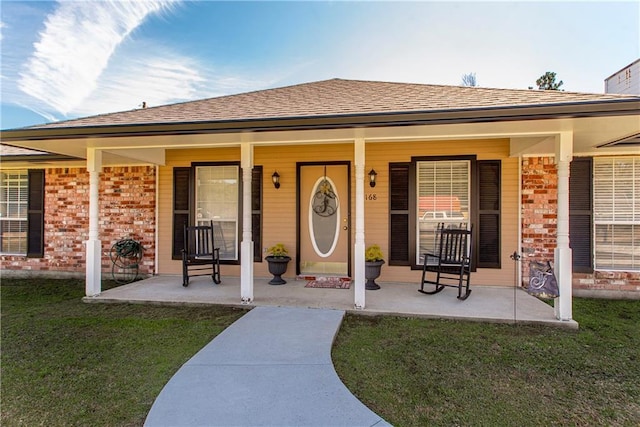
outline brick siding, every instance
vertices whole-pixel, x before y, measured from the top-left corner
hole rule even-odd
[[[636,272],[612,271],[595,271],[592,273],[573,273],[573,290],[603,291],[638,292],[640,292],[640,273]]]
[[[523,274],[523,286],[529,282],[529,262],[534,261],[542,262],[553,261],[557,232],[557,169],[553,158],[545,157],[529,157],[522,160],[522,190],[521,194],[522,212],[522,252]]]
[[[55,168],[46,170],[45,185],[44,258],[28,258],[24,256],[0,256],[0,267],[4,270],[24,270],[36,272],[58,272],[84,274],[86,254],[84,242],[88,237],[89,213],[89,174],[85,168]],[[150,166],[134,166],[132,167],[105,167],[100,175],[99,196],[99,231],[102,244],[102,270],[105,275],[111,273],[110,248],[115,242],[124,237],[131,237],[141,242],[144,248],[143,258],[140,267],[140,274],[144,276],[153,274],[155,261],[155,168]]]

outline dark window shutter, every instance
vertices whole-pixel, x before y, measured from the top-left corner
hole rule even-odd
[[[390,208],[389,223],[390,236],[389,239],[389,265],[411,265],[410,260],[410,243],[409,239],[410,211],[410,196],[409,179],[410,163],[389,163],[389,170]]]
[[[187,167],[176,167],[173,171],[173,234],[172,259],[181,259],[181,252],[184,247],[184,224],[189,222],[189,212],[191,195],[190,186],[191,168]]]
[[[254,262],[262,262],[262,184],[263,170],[262,166],[254,166],[252,173],[252,234],[254,246]]]
[[[409,214],[390,214],[390,252],[389,261],[390,265],[409,265],[409,244],[408,240],[409,230]]]
[[[569,199],[569,223],[570,245],[572,249],[573,261],[573,271],[577,272],[588,273],[593,272],[592,227],[592,158],[574,158],[570,166]]]
[[[497,160],[477,161],[478,179],[478,231],[476,237],[477,259],[479,268],[500,268],[501,265],[500,222],[501,213],[500,209],[501,187],[501,162]]]
[[[28,181],[27,226],[27,257],[40,258],[44,256],[44,218],[45,170],[28,170]]]

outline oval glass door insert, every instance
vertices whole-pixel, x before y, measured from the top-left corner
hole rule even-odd
[[[310,239],[316,253],[321,257],[329,257],[335,249],[338,242],[340,226],[340,208],[339,197],[335,190],[335,184],[330,178],[323,176],[316,181],[311,192],[309,203],[309,229]]]

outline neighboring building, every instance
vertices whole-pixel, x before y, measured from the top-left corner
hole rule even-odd
[[[364,249],[372,243],[380,244],[387,259],[380,281],[420,282],[420,256],[434,241],[427,231],[436,217],[463,218],[474,226],[473,285],[514,286],[514,277],[526,284],[530,260],[554,260],[561,293],[557,306],[558,318],[570,320],[572,291],[640,294],[640,96],[498,89],[360,81],[337,79],[79,119],[1,132],[3,144],[66,156],[43,163],[24,157],[3,156],[0,170],[4,216],[18,211],[19,233],[2,228],[11,244],[3,246],[0,260],[3,272],[48,271],[85,274],[88,296],[100,293],[100,275],[109,271],[109,247],[120,238],[131,235],[144,243],[143,274],[181,274],[182,225],[213,220],[220,238],[223,276],[240,276],[239,300],[253,301],[253,277],[268,277],[263,248],[284,242],[293,258],[289,274],[313,275],[328,272],[355,278],[354,306],[364,308]],[[325,230],[308,226],[315,195],[326,178],[338,198]],[[519,265],[509,258],[516,251],[524,256]],[[369,171],[376,171],[376,186],[369,186]],[[276,171],[281,179],[278,189],[271,181]]]
[[[605,79],[605,93],[616,94],[640,95],[640,59],[639,59],[613,74],[609,77]]]

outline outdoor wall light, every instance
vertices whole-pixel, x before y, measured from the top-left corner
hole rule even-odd
[[[278,189],[280,188],[280,176],[276,170],[272,175],[272,181],[273,183],[275,188]]]
[[[375,187],[376,185],[376,180],[377,174],[375,170],[374,169],[370,169],[372,170],[368,173],[369,179],[369,183],[370,187]]]

